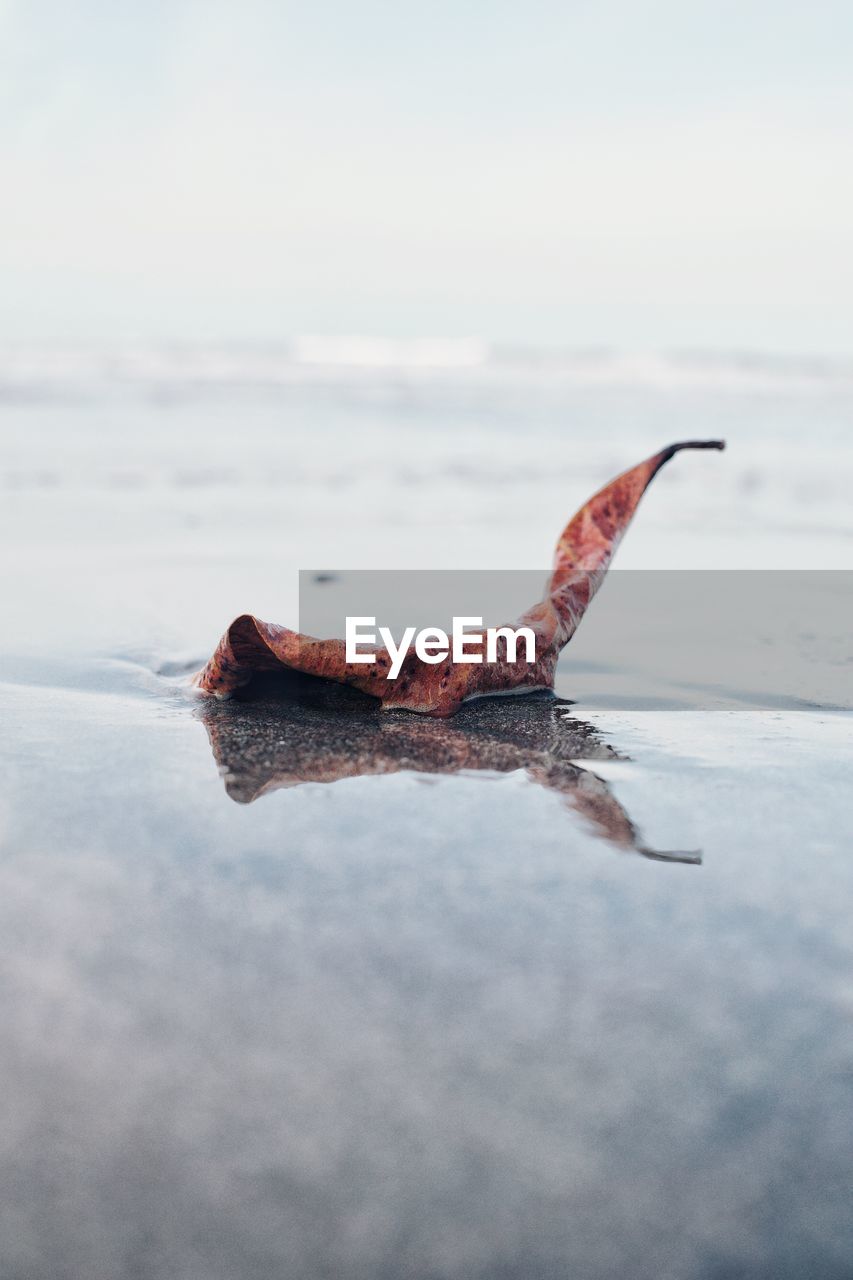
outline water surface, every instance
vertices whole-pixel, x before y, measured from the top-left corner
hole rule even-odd
[[[256,690],[256,700],[211,707],[187,697],[183,676],[241,610],[288,623],[300,566],[528,567],[540,563],[569,512],[608,476],[682,434],[727,434],[730,448],[715,467],[673,466],[648,494],[618,560],[625,568],[850,569],[850,385],[838,371],[670,368],[670,379],[531,369],[322,371],[264,380],[141,375],[133,385],[78,373],[76,383],[7,378],[0,520],[5,546],[0,808],[1,1019],[0,1274],[19,1280],[233,1280],[277,1276],[643,1280],[848,1280],[853,1262],[850,1190],[853,1167],[851,703],[849,635],[798,623],[763,646],[758,621],[744,627],[750,680],[714,683],[706,670],[654,661],[653,631],[621,641],[604,594],[561,664],[557,697],[474,705],[447,726],[326,703],[312,691]]]

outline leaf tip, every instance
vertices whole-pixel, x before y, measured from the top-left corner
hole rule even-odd
[[[726,449],[726,441],[722,439],[709,439],[705,440],[693,440],[678,442],[669,446],[661,452],[668,459],[678,452],[685,449],[712,449],[720,451]]]

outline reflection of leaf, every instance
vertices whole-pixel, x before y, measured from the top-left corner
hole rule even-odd
[[[199,708],[228,796],[245,805],[272,791],[312,783],[330,783],[346,778],[410,771],[430,775],[449,775],[472,771],[498,775],[523,770],[532,781],[558,794],[567,806],[580,815],[593,833],[622,849],[662,860],[700,863],[699,853],[661,853],[643,844],[634,825],[604,779],[575,762],[620,759],[591,726],[566,713],[569,705],[549,695],[531,695],[510,706],[503,699],[485,700],[467,704],[451,722],[431,718],[382,716],[376,702],[339,686],[292,673],[259,679],[245,696],[252,700],[224,707],[208,703]]]
[[[437,664],[424,664],[410,648],[396,680],[385,678],[391,659],[386,649],[377,650],[377,663],[368,665],[347,663],[342,639],[319,640],[243,614],[231,624],[206,667],[194,679],[201,692],[225,698],[259,672],[286,668],[349,685],[380,700],[382,705],[445,718],[457,712],[465,698],[535,688],[552,688],[558,655],[574,633],[606,573],[607,568],[647,486],[658,471],[676,452],[688,448],[723,448],[722,441],[691,441],[673,445],[619,476],[590,499],[570,521],[557,543],[553,572],[544,598],[512,625],[531,627],[536,637],[536,662],[527,663],[521,645],[517,659],[511,662],[499,649],[497,661],[459,664],[448,658]]]

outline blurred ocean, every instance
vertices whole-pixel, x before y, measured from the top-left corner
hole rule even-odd
[[[495,1280],[613,1280],[848,1280],[853,1269],[850,1016],[853,867],[850,582],[853,565],[853,363],[694,354],[648,356],[494,348],[477,341],[404,343],[307,337],[279,346],[4,347],[0,352],[0,700],[0,1016],[4,1029],[0,1069],[0,1275],[41,1280],[246,1280],[276,1276]],[[681,661],[642,664],[603,592],[562,661],[557,692],[578,702],[504,716],[501,752],[479,750],[491,720],[458,726],[366,724],[350,733],[320,709],[201,709],[180,684],[239,612],[295,622],[299,569],[545,569],[566,518],[603,483],[672,440],[725,436],[727,452],[677,456],[651,486],[616,558],[619,570],[754,570],[745,587],[775,574],[788,622],[780,634],[763,624],[760,594],[726,619],[727,650],[750,649],[749,684],[707,690],[697,598],[674,585],[671,610]],[[808,593],[789,599],[789,581],[834,598],[833,631],[820,633]],[[623,851],[701,850],[702,865],[665,865]]]
[[[412,343],[306,338],[278,347],[3,348],[0,352],[2,538],[16,553],[7,565],[7,644],[41,647],[46,613],[61,627],[63,647],[100,645],[204,652],[229,616],[245,610],[284,620],[294,608],[297,568],[534,568],[548,565],[555,538],[567,518],[602,482],[672,440],[700,436],[726,436],[730,450],[721,458],[684,456],[659,477],[618,556],[619,568],[853,568],[853,366],[744,356],[626,356],[605,352],[505,351],[477,342]]]

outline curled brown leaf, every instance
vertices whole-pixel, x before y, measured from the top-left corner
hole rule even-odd
[[[449,656],[436,664],[425,664],[411,647],[406,653],[398,677],[386,678],[392,662],[387,649],[376,649],[376,664],[348,663],[343,639],[322,640],[243,614],[228,627],[211,659],[193,680],[202,693],[223,699],[248,682],[256,672],[289,669],[344,684],[377,698],[385,709],[402,709],[441,718],[454,715],[467,698],[553,687],[558,656],[574,633],[603,580],[613,556],[650,481],[670,458],[683,449],[723,449],[724,441],[701,440],[675,443],[617,477],[594,495],[571,519],[557,542],[552,573],[544,597],[511,625],[528,627],[535,633],[536,661],[527,663],[522,649],[513,661],[499,651],[495,661],[457,663]],[[476,654],[476,644],[467,648]]]

